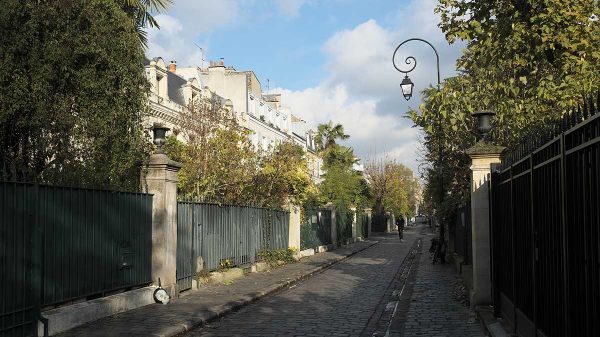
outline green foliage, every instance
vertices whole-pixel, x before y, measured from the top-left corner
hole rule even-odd
[[[296,262],[294,256],[298,250],[292,247],[293,248],[281,249],[264,249],[259,252],[260,258],[268,263],[272,266],[279,265],[280,261],[284,263],[292,263]]]
[[[353,166],[358,161],[351,148],[343,146],[336,143],[336,139],[348,139],[349,135],[344,134],[343,125],[330,123],[319,125],[316,139],[323,161],[323,168],[325,172],[323,179],[319,186],[320,196],[312,199],[324,203],[332,203],[340,209],[347,209],[352,205],[358,208],[366,207],[369,203],[371,195],[369,186],[361,172],[354,171]]]
[[[309,197],[309,194],[314,193],[315,188],[310,178],[304,151],[300,145],[289,142],[283,142],[275,147],[272,153],[261,157],[259,173],[253,178],[252,188],[250,192],[256,199],[252,200],[254,204],[259,203],[268,207],[283,207],[286,202],[290,202],[295,205],[299,205]]]
[[[438,210],[451,209],[469,198],[469,159],[463,152],[476,142],[472,112],[487,109],[497,112],[491,136],[495,143],[513,148],[525,137],[535,134],[538,129],[556,121],[571,107],[578,105],[584,93],[596,92],[600,84],[600,24],[591,17],[600,14],[599,2],[586,0],[494,1],[441,0],[435,11],[441,15],[440,26],[450,43],[460,40],[467,41],[467,47],[457,63],[460,75],[446,80],[441,90],[427,89],[419,114],[415,111],[408,112],[415,124],[423,128],[426,153],[424,159],[431,164],[425,173],[428,183],[424,198],[431,204],[439,204],[439,180],[444,182],[444,190],[452,193],[445,199],[444,205],[437,205]],[[440,146],[444,162],[438,162]]]
[[[160,28],[158,23],[154,17],[155,15],[165,11],[172,3],[172,0],[118,0],[119,3],[122,9],[130,18],[132,20],[133,26],[143,47],[147,48],[147,33],[144,28],[151,27]]]
[[[289,204],[300,205],[315,189],[310,178],[304,151],[299,145],[288,142],[279,143],[272,151],[264,152],[255,150],[248,137],[248,132],[238,124],[233,114],[225,109],[217,97],[199,99],[191,102],[181,114],[182,130],[180,136],[187,142],[183,142],[172,136],[167,138],[164,148],[169,157],[184,164],[179,174],[178,188],[180,197],[195,200],[211,200],[234,204],[250,204],[266,207],[282,208]]]
[[[417,196],[419,193],[420,186],[412,171],[402,164],[392,160],[385,159],[379,160],[370,160],[365,166],[365,173],[369,176],[371,188],[373,196],[373,206],[375,215],[385,215],[386,212],[390,212],[398,216],[405,216],[409,217],[413,216],[417,201]]]
[[[235,265],[235,263],[233,259],[221,259],[219,263],[219,270],[225,270],[233,268]]]
[[[143,53],[129,18],[113,1],[92,0],[88,1],[11,1],[4,1],[0,17],[0,129],[0,156],[2,179],[34,181],[45,183],[126,189],[137,189],[139,185],[139,168],[146,157],[147,143],[142,130],[142,116],[147,106],[146,101],[147,82],[143,70]]]
[[[315,142],[318,150],[321,151],[326,149],[332,146],[336,145],[336,139],[344,140],[349,138],[350,136],[344,133],[344,127],[340,124],[335,124],[335,126],[331,120],[328,124],[319,124],[317,129],[317,133],[315,137]]]
[[[214,137],[208,138],[206,143],[201,145],[193,142],[185,144],[174,137],[168,137],[164,149],[169,157],[184,164],[179,174],[178,188],[180,197],[185,199],[198,200],[218,200],[226,203],[247,202],[247,188],[251,184],[256,167],[257,158],[245,133],[239,130],[229,129],[215,130]]]

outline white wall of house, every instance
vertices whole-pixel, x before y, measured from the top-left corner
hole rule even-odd
[[[275,145],[285,141],[291,141],[303,147],[307,154],[307,159],[310,173],[315,181],[320,181],[322,162],[315,152],[315,146],[312,132],[307,126],[306,122],[293,115],[289,109],[282,106],[280,94],[263,95],[260,83],[254,72],[250,71],[238,71],[231,67],[226,67],[223,61],[211,62],[208,68],[204,69],[196,67],[177,67],[171,64],[169,70],[178,76],[177,81],[184,81],[180,88],[182,96],[179,103],[173,101],[169,94],[173,94],[172,89],[167,82],[170,77],[167,73],[169,68],[162,59],[157,58],[152,60],[146,68],[146,72],[152,87],[150,95],[151,114],[148,120],[148,126],[155,122],[160,122],[173,129],[177,129],[177,117],[184,104],[181,100],[187,102],[196,95],[211,92],[231,101],[239,123],[251,132],[250,139],[253,145],[258,149],[268,150],[273,149]]]

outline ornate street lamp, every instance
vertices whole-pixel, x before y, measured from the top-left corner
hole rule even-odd
[[[407,75],[417,67],[417,60],[412,56],[408,56],[404,62],[410,67],[407,69],[402,69],[397,66],[396,62],[396,55],[401,46],[408,42],[415,41],[422,42],[430,46],[433,50],[436,56],[437,76],[437,89],[440,90],[440,78],[439,55],[437,51],[433,45],[427,41],[419,38],[412,38],[404,41],[397,46],[393,54],[392,61],[396,70],[405,75],[405,76],[400,85],[404,99],[409,100],[412,96],[414,84]],[[443,122],[439,110],[437,115],[439,131],[438,143],[439,147],[438,159],[439,165],[439,199],[440,205],[444,200],[445,196],[443,178],[443,149],[442,142]],[[444,245],[445,231],[444,224],[441,222],[440,231],[439,248],[441,251],[441,245]],[[442,256],[442,263],[444,262],[444,258]]]
[[[404,98],[408,101],[412,97],[412,93],[414,85],[414,84],[407,75],[406,75],[404,79],[402,81],[400,85]]]

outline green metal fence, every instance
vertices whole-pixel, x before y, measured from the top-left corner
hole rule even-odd
[[[339,205],[336,209],[336,216],[337,236],[338,244],[344,244],[346,240],[351,239],[352,237],[352,229],[353,215],[354,217],[353,211],[348,208]]]
[[[31,336],[37,334],[37,317],[41,308],[79,299],[101,297],[106,293],[151,283],[152,195],[145,194],[15,183],[0,182],[0,284],[5,290],[0,299],[0,336]]]
[[[368,236],[368,227],[370,220],[369,214],[363,211],[357,211],[357,230],[356,228],[357,233],[357,237],[367,238]]]
[[[303,211],[303,220],[300,228],[301,240],[301,248],[302,250],[330,244],[332,243],[331,234],[331,211],[323,209],[315,209],[305,208]]]
[[[178,251],[178,262],[177,277],[180,290],[189,289],[195,269],[195,261],[197,257],[202,257],[205,269],[214,270],[227,261],[235,265],[254,263],[257,259],[261,249],[282,249],[288,247],[289,219],[289,212],[278,210],[245,206],[223,205],[211,203],[187,202],[178,202],[178,229],[184,228],[186,234],[178,235],[178,247],[188,252]],[[190,235],[194,238],[188,242]]]

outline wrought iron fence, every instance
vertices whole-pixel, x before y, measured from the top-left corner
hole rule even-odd
[[[147,194],[49,186],[23,183],[0,182],[0,283],[5,290],[0,299],[0,336],[37,336],[37,321],[39,312],[42,308],[84,298],[95,298],[117,290],[149,284],[151,280],[152,196]]]
[[[180,291],[191,288],[191,282],[196,270],[197,257],[201,257],[204,269],[213,270],[223,266],[236,266],[256,262],[262,249],[281,249],[288,248],[289,218],[289,212],[248,206],[223,205],[203,202],[178,202],[178,235],[177,278],[178,286]]]
[[[596,104],[591,99],[581,108],[566,116],[559,125],[554,126],[538,139],[523,143],[520,148],[508,155],[491,179],[492,257],[495,309],[506,319],[514,325],[521,336],[598,336],[600,332],[600,133],[600,95]]]
[[[331,234],[331,211],[324,209],[315,209],[305,208],[303,211],[303,220],[300,228],[301,240],[301,248],[302,250],[330,244],[332,243]]]

